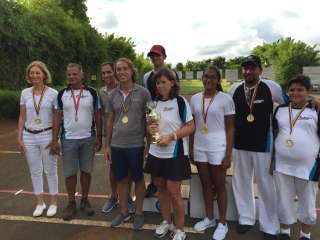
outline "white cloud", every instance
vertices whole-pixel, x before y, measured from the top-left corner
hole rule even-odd
[[[320,42],[318,27],[319,5],[318,0],[311,0],[302,2],[297,0],[276,0],[262,1],[250,0],[234,1],[230,0],[218,1],[207,0],[187,1],[178,0],[174,1],[170,0],[157,1],[153,0],[87,0],[88,14],[94,27],[103,33],[114,33],[119,36],[131,37],[136,44],[136,51],[147,53],[153,44],[160,44],[165,47],[168,55],[167,61],[174,63],[190,60],[199,60],[220,55],[229,58],[249,54],[254,47],[265,42],[275,41],[280,37],[292,37],[296,40],[300,40],[312,45]]]

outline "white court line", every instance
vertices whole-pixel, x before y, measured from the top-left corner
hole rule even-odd
[[[27,216],[22,216],[4,215],[0,215],[0,220],[15,221],[35,222],[48,223],[63,224],[80,225],[89,226],[110,227],[112,222],[106,221],[82,220],[78,219],[74,219],[70,221],[64,221],[64,220],[60,218],[56,218],[36,217],[38,218]],[[145,230],[155,230],[158,226],[154,224],[145,224],[143,228]],[[185,232],[192,233],[198,233],[202,234],[205,232],[198,232],[193,229],[194,228],[188,227],[184,227]],[[118,228],[132,229],[132,223],[124,223]]]
[[[2,150],[1,152],[0,150],[0,153],[5,154],[21,154],[21,152],[17,151],[6,151]]]
[[[17,151],[10,151],[0,150],[0,154],[21,154],[21,152]],[[99,156],[103,156],[105,154],[101,153],[96,153],[95,155]]]

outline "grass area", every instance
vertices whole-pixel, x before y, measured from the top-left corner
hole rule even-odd
[[[181,94],[194,94],[203,91],[203,85],[201,80],[180,80],[180,88]],[[224,92],[227,92],[231,85],[232,84],[224,79],[223,78],[221,82]]]

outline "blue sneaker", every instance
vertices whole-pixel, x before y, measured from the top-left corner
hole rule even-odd
[[[136,215],[134,216],[133,229],[137,231],[139,230],[142,230],[143,229],[144,221],[144,216],[142,215]]]
[[[118,205],[118,201],[119,202],[117,198],[113,196],[111,196],[111,197],[107,199],[107,200],[103,206],[102,208],[102,212],[107,213],[109,212]]]
[[[119,214],[113,219],[111,223],[111,227],[116,227],[122,224],[127,221],[129,221],[129,220],[131,216],[130,214],[124,215],[120,213],[121,214]]]

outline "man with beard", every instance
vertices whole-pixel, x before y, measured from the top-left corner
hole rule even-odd
[[[274,240],[279,232],[279,222],[277,213],[276,192],[273,178],[269,173],[269,169],[271,161],[271,155],[272,131],[270,122],[273,110],[273,102],[281,104],[286,100],[280,86],[273,81],[259,78],[262,72],[262,67],[260,58],[251,54],[243,60],[241,67],[245,81],[236,83],[230,88],[229,93],[233,98],[235,105],[235,128],[233,158],[234,162],[233,181],[233,189],[239,216],[239,223],[237,227],[237,233],[243,234],[250,230],[255,223],[256,218],[253,191],[253,176],[255,176],[259,191],[259,218],[260,228],[263,234],[263,239],[268,240]]]

